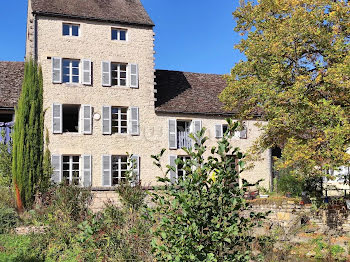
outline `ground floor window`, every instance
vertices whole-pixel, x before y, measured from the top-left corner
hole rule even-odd
[[[81,184],[80,181],[81,180],[80,175],[80,156],[66,155],[64,155],[63,158],[63,177],[62,182],[68,185],[77,185]]]
[[[112,186],[113,186],[126,182],[127,178],[128,164],[128,157],[126,156],[112,156]]]
[[[177,177],[178,181],[183,180],[186,178],[186,171],[182,168],[184,168],[184,164],[179,164],[177,168]],[[185,164],[186,162],[186,161],[190,160],[190,157],[188,156],[178,156],[178,158],[182,160]]]

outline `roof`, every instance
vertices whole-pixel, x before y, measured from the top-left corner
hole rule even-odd
[[[92,20],[96,20],[132,24],[136,24],[150,26],[154,26],[154,25],[148,14],[139,0],[31,0],[33,13],[50,16],[66,17]]]
[[[229,112],[224,110],[224,104],[219,100],[218,96],[226,86],[226,81],[223,75],[194,73],[176,71],[160,70],[156,70],[156,86],[157,92],[156,96],[157,100],[156,105],[156,112],[161,113],[173,113],[196,114],[221,115],[230,115],[235,112]]]
[[[24,73],[24,62],[0,62],[0,108],[13,108],[16,106],[21,92]]]

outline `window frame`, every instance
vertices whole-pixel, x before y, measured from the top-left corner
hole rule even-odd
[[[110,75],[111,73],[111,87],[128,87],[129,85],[128,72],[129,74],[129,67],[128,63],[116,62],[111,62]],[[124,65],[126,68],[126,70],[124,71],[121,70],[121,65]],[[114,78],[113,76],[113,72],[117,72],[117,78]],[[121,73],[123,73],[125,72],[125,77],[126,78],[121,78]],[[125,85],[121,85],[121,80],[123,80],[125,79]],[[117,66],[117,70],[113,70],[113,66]],[[117,82],[117,84],[114,84],[115,79]]]
[[[111,134],[118,134],[125,135],[129,134],[129,109],[128,107],[116,106],[111,106]],[[117,109],[118,111],[118,126],[113,126],[113,122],[116,122],[114,121],[113,120],[113,115],[116,115],[114,114],[113,113],[113,109]],[[113,129],[113,127],[117,127],[118,128],[118,132],[114,132]],[[124,128],[126,128],[126,132],[124,133],[120,131]],[[122,122],[124,121],[126,122],[126,126],[122,126]],[[124,115],[126,116],[126,120],[122,119],[122,115]],[[122,113],[122,109],[126,109],[126,113]]]
[[[62,23],[62,36],[67,37],[80,37],[81,35],[80,24],[68,23]],[[69,34],[67,35],[64,34],[64,26],[68,26],[69,28]],[[73,27],[78,27],[78,35],[73,35]]]
[[[178,182],[180,177],[179,174],[181,171],[182,173],[182,180],[185,180],[186,178],[186,171],[183,169],[178,167],[180,166],[178,164],[176,167],[176,178]],[[176,159],[181,159],[182,161],[186,163],[186,161],[190,160],[192,158],[189,156],[185,156],[181,155],[176,157],[178,158]]]
[[[111,30],[111,41],[116,41],[127,42],[128,40],[128,29],[122,28],[118,28],[112,27]],[[123,31],[125,32],[125,40],[121,40],[120,37],[120,32]],[[117,39],[113,39],[113,31],[117,31]]]
[[[67,182],[65,181],[69,181],[69,185],[80,186],[82,185],[82,173],[83,173],[81,169],[82,165],[82,156],[80,155],[62,155],[62,182],[65,183]],[[72,169],[74,164],[78,164],[78,169],[76,170]],[[67,171],[69,172],[69,176],[68,179],[64,176],[64,172],[68,172]],[[69,169],[67,170],[64,169],[64,165],[67,164],[69,165]],[[78,162],[74,162],[74,157],[78,157],[79,159],[79,161]],[[74,182],[74,179],[78,179],[78,183],[76,184],[72,183]],[[65,157],[69,157],[69,161],[68,162],[64,161],[65,159]],[[73,176],[74,171],[75,172],[78,172],[78,176]]]
[[[83,120],[82,116],[83,112],[82,113],[83,107],[83,105],[79,104],[62,104],[62,113],[61,118],[62,124],[62,134],[83,134],[82,126],[83,124]],[[78,130],[76,132],[68,131],[63,131],[65,130],[64,127],[64,107],[67,106],[76,106],[78,108],[79,105],[78,116]]]
[[[82,68],[81,64],[81,60],[79,59],[62,58],[62,84],[81,84],[81,79],[82,81],[81,74]],[[79,74],[77,75],[73,75],[73,69],[76,69],[77,67],[73,67],[73,62],[78,62],[78,69]],[[69,71],[69,75],[65,74],[64,69],[65,69],[64,62],[67,62],[65,61],[69,61],[69,67],[68,65]],[[69,82],[65,82],[64,79],[65,75],[69,77]],[[75,77],[78,76],[78,82],[73,82],[73,77]]]
[[[122,172],[128,172],[130,169],[128,161],[128,156],[126,155],[111,155],[111,186],[117,186],[121,184],[123,178],[126,182],[126,176],[124,177],[122,176]],[[124,164],[126,165],[126,169],[122,169],[122,165]],[[114,172],[118,172],[118,176],[114,177]],[[114,179],[118,179],[118,183],[114,184]],[[117,169],[114,169],[113,165],[117,165]],[[126,160],[125,162],[121,161],[123,160],[124,157]],[[117,159],[117,161],[114,160]]]

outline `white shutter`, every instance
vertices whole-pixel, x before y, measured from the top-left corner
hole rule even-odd
[[[91,60],[87,59],[83,59],[82,62],[82,84],[87,85],[91,85],[92,83],[92,65]]]
[[[196,136],[197,132],[201,131],[202,127],[202,121],[200,120],[194,120],[193,123],[193,132]]]
[[[111,186],[112,184],[112,176],[111,169],[112,165],[111,160],[112,162],[112,156],[110,155],[103,155],[102,158],[102,186],[107,187]]]
[[[111,62],[107,61],[103,61],[101,66],[102,68],[102,86],[111,86]]]
[[[51,157],[51,163],[53,170],[51,180],[53,183],[58,184],[62,182],[62,156],[60,155],[54,155],[54,153]]]
[[[130,107],[129,110],[129,133],[132,135],[136,136],[140,135],[139,120],[139,108],[137,107]]]
[[[62,104],[58,104],[54,103],[52,107],[52,129],[54,134],[61,134],[62,132],[62,117],[63,119],[62,112]]]
[[[170,170],[170,177],[169,177],[172,184],[175,184],[177,182],[177,169],[175,161],[177,158],[177,156],[171,155],[169,157],[169,164],[171,167],[175,167],[175,169],[176,171]]]
[[[82,127],[81,129],[83,134],[92,134],[92,107],[89,105],[83,105],[81,106],[82,116]]]
[[[247,123],[243,122],[242,125],[243,125],[243,129],[241,130],[240,131],[239,137],[242,139],[247,139],[247,134],[248,130]]]
[[[133,183],[139,183],[140,179],[140,157],[137,155],[133,155],[131,158],[133,163],[132,170],[133,174],[132,175],[134,179]]]
[[[90,187],[92,184],[92,156],[90,155],[83,155],[83,186],[86,187]]]
[[[177,149],[177,124],[176,119],[169,119],[169,148],[172,149]]]
[[[215,137],[218,138],[222,138],[223,136],[223,127],[220,123],[219,125],[215,125]]]
[[[133,88],[139,88],[139,80],[138,65],[136,64],[129,64],[129,79],[130,87]]]
[[[55,83],[62,83],[62,58],[54,57],[52,59],[52,82]]]
[[[102,128],[103,134],[111,135],[111,107],[109,106],[103,106],[102,111]]]

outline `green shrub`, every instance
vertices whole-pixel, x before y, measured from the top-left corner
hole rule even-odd
[[[7,207],[0,207],[0,234],[6,233],[8,232],[16,226],[18,222],[18,215],[15,209]]]
[[[0,207],[9,207],[14,208],[16,207],[15,202],[14,195],[13,191],[11,187],[1,187],[0,185]]]
[[[121,201],[125,207],[136,211],[140,209],[140,207],[144,205],[144,200],[147,194],[143,189],[141,185],[141,183],[138,183],[134,186],[127,182],[128,183],[124,183],[117,187],[116,192],[119,194]]]
[[[183,148],[190,159],[184,161],[180,159],[175,160],[175,164],[182,167],[186,174],[185,178],[175,182],[170,180],[166,174],[158,180],[166,186],[152,194],[152,201],[156,204],[156,209],[150,209],[150,220],[157,226],[153,232],[152,250],[158,261],[251,261],[251,245],[254,238],[250,231],[265,215],[258,213],[250,212],[250,216],[244,217],[242,212],[250,207],[243,197],[248,189],[248,183],[243,180],[243,188],[239,184],[239,173],[243,171],[244,164],[243,160],[244,156],[238,149],[231,146],[229,141],[238,125],[228,120],[230,132],[226,132],[223,138],[219,141],[217,146],[212,148],[210,156],[205,159],[204,155],[207,150],[205,143],[208,138],[203,138],[205,128],[195,135],[190,134],[194,144],[194,150]],[[157,166],[161,167],[160,161],[165,149],[160,154],[153,157]],[[176,167],[168,165],[168,173],[176,173]],[[239,162],[240,172],[236,171],[236,158]]]
[[[298,177],[290,172],[290,170],[281,170],[279,174],[279,177],[277,181],[277,191],[280,193],[285,194],[289,193],[293,197],[300,197],[302,194],[304,187],[305,180],[301,178]]]

